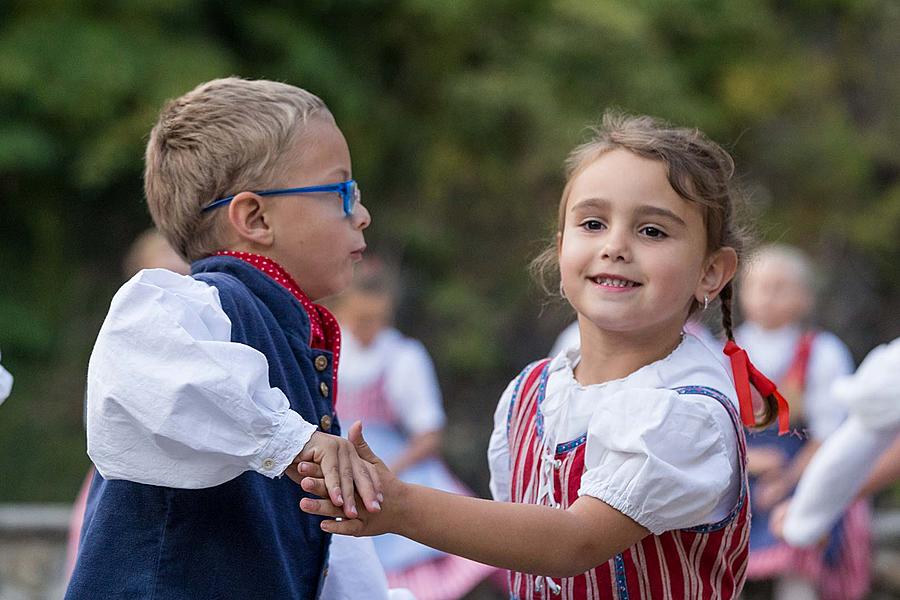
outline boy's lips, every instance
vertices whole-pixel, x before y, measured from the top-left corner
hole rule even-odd
[[[363,253],[364,253],[367,247],[368,246],[364,245],[356,250],[355,250],[351,252],[351,257],[352,257],[357,261],[362,260]]]

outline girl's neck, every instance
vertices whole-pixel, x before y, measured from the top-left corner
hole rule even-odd
[[[592,385],[626,377],[642,367],[662,359],[669,355],[680,344],[682,337],[682,326],[670,327],[671,331],[656,330],[650,333],[618,332],[600,330],[589,322],[581,321],[581,359],[575,369],[575,378],[582,385]]]

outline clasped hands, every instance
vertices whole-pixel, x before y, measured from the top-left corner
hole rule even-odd
[[[355,459],[346,462],[353,467],[352,474],[342,466],[341,476],[336,475],[334,464],[302,453],[289,469],[291,478],[300,483],[302,489],[318,498],[304,498],[299,502],[300,509],[307,513],[331,518],[322,522],[322,529],[330,533],[358,536],[370,536],[393,531],[389,522],[397,515],[403,485],[374,453],[362,437],[362,423],[358,421],[350,427],[349,440],[341,440],[349,445]],[[386,496],[390,499],[385,511],[381,504]],[[350,478],[350,487],[342,485]],[[352,495],[354,481],[357,495]]]

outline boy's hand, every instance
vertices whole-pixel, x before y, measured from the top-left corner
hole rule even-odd
[[[316,431],[285,473],[293,480],[299,482],[306,474],[299,471],[299,465],[305,462],[318,464],[326,491],[322,495],[329,498],[334,505],[343,508],[343,514],[350,519],[358,516],[355,492],[359,494],[363,506],[371,512],[381,511],[380,503],[383,499],[382,487],[375,464],[361,459],[353,443],[340,437]],[[352,426],[361,429],[361,424],[357,422]]]
[[[371,450],[362,436],[362,425],[358,422],[351,427],[349,436],[359,456],[375,469],[380,481],[384,482],[389,500],[388,508],[377,513],[361,507],[356,517],[351,520],[327,520],[322,523],[322,529],[331,533],[356,536],[370,536],[393,531],[392,520],[403,510],[399,508],[402,492],[402,484],[375,454]],[[307,476],[302,480],[301,485],[304,490],[323,499],[319,500],[308,498],[301,499],[300,508],[306,513],[341,519],[347,514],[329,495],[326,481],[320,476],[324,474],[316,465],[301,463],[299,471]]]

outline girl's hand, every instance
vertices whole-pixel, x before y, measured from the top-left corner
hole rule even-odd
[[[392,524],[402,510],[403,485],[374,453],[363,438],[361,422],[357,422],[350,428],[349,437],[359,457],[373,468],[382,485],[384,501],[380,511],[374,512],[367,510],[362,502],[355,502],[358,506],[356,518],[344,520],[346,512],[331,499],[320,466],[313,463],[302,462],[298,467],[299,472],[305,476],[300,485],[304,490],[322,498],[318,500],[307,498],[301,499],[300,508],[307,513],[343,520],[326,520],[322,524],[322,529],[328,532],[345,535],[362,536],[377,535],[395,530]]]
[[[305,491],[321,497],[322,499],[303,498],[300,502],[300,509],[307,513],[332,518],[321,522],[321,528],[325,531],[331,533],[358,537],[379,535],[390,531],[383,518],[384,510],[378,513],[371,513],[360,505],[357,518],[351,519],[346,519],[342,508],[335,505],[327,497],[327,490],[323,479],[308,477],[302,480],[301,486]]]

